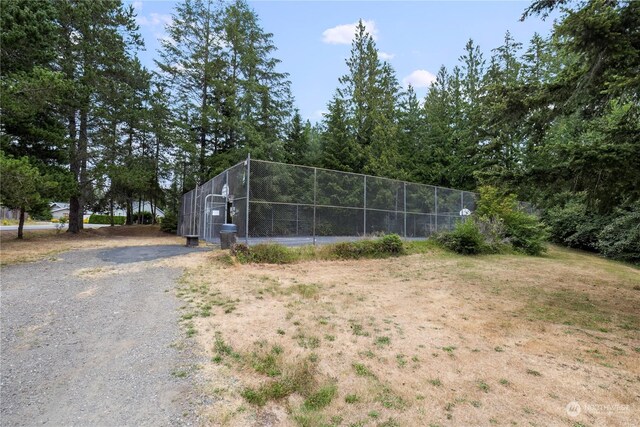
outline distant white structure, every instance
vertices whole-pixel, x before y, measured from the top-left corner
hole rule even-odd
[[[70,207],[69,203],[57,202],[53,202],[49,204],[51,205],[50,206],[52,217],[55,219],[59,219],[63,217],[68,217],[70,212]]]
[[[52,202],[50,205],[51,213],[53,218],[58,219],[69,216],[70,211],[70,207],[69,203],[59,202]],[[152,206],[150,202],[144,201],[141,205],[141,212],[152,212]],[[114,209],[113,216],[126,216],[126,209],[118,206]],[[132,202],[132,214],[137,214],[139,205],[138,202]],[[162,218],[166,215],[163,210],[156,207],[156,216]],[[84,211],[84,218],[88,219],[93,212],[89,211]],[[103,213],[109,215],[108,210]]]
[[[132,204],[132,214],[135,214],[139,212],[139,210],[143,212],[152,212],[152,204],[147,201],[143,201],[140,205],[140,210],[139,208],[139,204],[136,200]],[[120,207],[115,207],[113,213],[114,216],[126,216],[126,208]],[[157,207],[156,208],[156,217],[162,218],[166,215],[163,210]],[[107,211],[106,214],[110,214]]]

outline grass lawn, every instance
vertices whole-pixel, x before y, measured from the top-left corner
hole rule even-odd
[[[209,403],[202,412],[204,423],[215,425],[337,425],[348,426],[525,425],[552,426],[637,425],[640,421],[640,270],[584,253],[553,247],[542,257],[511,255],[464,257],[414,243],[411,255],[381,260],[335,261],[309,261],[286,265],[236,264],[221,252],[202,253],[185,274],[176,293],[185,300],[181,321],[188,336],[195,338],[210,361],[201,370]]]

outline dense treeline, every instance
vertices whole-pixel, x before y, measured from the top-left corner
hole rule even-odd
[[[0,136],[3,171],[15,178],[2,180],[2,204],[34,214],[47,209],[47,199],[70,200],[69,231],[76,234],[82,228],[85,209],[112,212],[116,205],[127,206],[127,224],[133,221],[133,205],[146,200],[169,211],[177,211],[180,195],[251,152],[256,157],[284,160],[284,141],[290,118],[304,131],[299,114],[292,112],[293,101],[286,74],[278,72],[272,35],[263,31],[254,12],[242,1],[188,0],[178,5],[157,60],[157,72],[152,72],[140,63],[136,53],[143,47],[132,6],[125,7],[121,0],[8,0],[1,7],[2,121]]]
[[[117,204],[127,206],[129,224],[133,204],[143,199],[175,212],[181,194],[247,156],[392,177],[468,190],[489,184],[542,207],[554,241],[576,247],[601,251],[610,256],[633,261],[640,260],[640,2],[594,0],[590,1],[537,0],[522,15],[527,20],[562,6],[562,15],[547,38],[536,34],[525,46],[506,34],[502,45],[486,53],[471,40],[462,48],[458,65],[440,69],[425,98],[419,100],[413,88],[402,88],[391,65],[379,58],[375,42],[362,24],[358,26],[346,67],[321,123],[313,126],[296,111],[287,74],[281,71],[271,35],[262,29],[257,14],[243,1],[187,0],[177,6],[152,73],[136,57],[142,46],[133,11],[119,0],[82,1],[13,0],[2,3],[2,114],[1,144],[3,169],[23,179],[3,180],[2,203],[31,212],[40,211],[48,198],[69,198],[71,205],[69,231],[81,230],[83,209],[110,210]],[[38,189],[28,197],[8,187],[15,182],[29,182],[21,189]]]
[[[563,15],[548,38],[535,34],[526,47],[515,41],[507,31],[502,44],[487,59],[472,39],[467,43],[457,65],[450,69],[442,67],[424,100],[418,100],[412,88],[401,90],[391,66],[378,58],[374,40],[360,23],[347,64],[348,69],[328,107],[321,134],[321,155],[314,163],[329,168],[388,176],[467,190],[477,189],[481,185],[492,185],[539,205],[555,241],[578,248],[600,251],[609,256],[633,262],[640,262],[640,53],[640,2],[594,0],[573,5],[563,1],[537,1],[525,12],[524,19],[533,14],[548,14],[553,8],[563,4]]]

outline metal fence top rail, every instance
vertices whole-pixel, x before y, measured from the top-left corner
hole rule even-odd
[[[286,163],[264,160],[260,160],[252,158],[248,161],[252,162],[269,163],[269,164],[289,166],[329,172],[330,173],[337,173],[363,177],[381,179],[403,183],[417,185],[435,187],[446,190],[457,191],[468,193],[476,193],[468,190],[463,190],[441,186],[440,185],[428,184],[405,180],[374,175],[343,171],[334,169],[330,169],[314,166],[309,166],[290,163]],[[237,164],[244,164],[241,162]]]

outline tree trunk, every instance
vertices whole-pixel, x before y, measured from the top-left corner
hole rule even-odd
[[[126,204],[126,225],[131,225],[133,224],[132,215],[132,201],[131,197],[127,197]]]
[[[79,183],[80,167],[78,156],[76,133],[76,112],[75,109],[69,112],[68,123],[69,145],[69,156],[70,172],[72,173],[75,183]],[[77,191],[70,196],[69,209],[69,219],[67,232],[74,233],[79,233],[79,227],[77,221],[77,214],[79,203]]]
[[[79,137],[78,152],[80,160],[80,204],[78,212],[79,222],[79,228],[81,231],[84,227],[84,222],[83,220],[85,203],[89,198],[88,196],[90,191],[89,184],[89,180],[87,174],[88,146],[88,108],[81,110],[80,119],[80,132]]]
[[[76,144],[75,140],[71,142],[70,159],[71,169],[78,187],[77,191],[70,199],[70,204],[68,232],[77,233],[83,229],[83,209],[86,197],[88,183],[86,174],[87,154],[87,138],[88,140],[87,129],[88,113],[84,106],[80,111],[80,126],[78,138]],[[70,119],[69,127],[75,133],[75,113],[73,119]],[[73,135],[74,140],[76,135]]]
[[[110,198],[110,226],[113,227],[115,226],[114,219],[114,207],[113,198]]]
[[[25,219],[25,210],[24,208],[20,208],[19,219],[18,234],[17,238],[19,239],[23,239],[23,230]]]
[[[152,218],[151,220],[153,225],[155,225],[157,223],[156,218],[156,210],[157,206],[154,202],[154,200],[152,196],[150,199],[150,203],[152,214]]]

